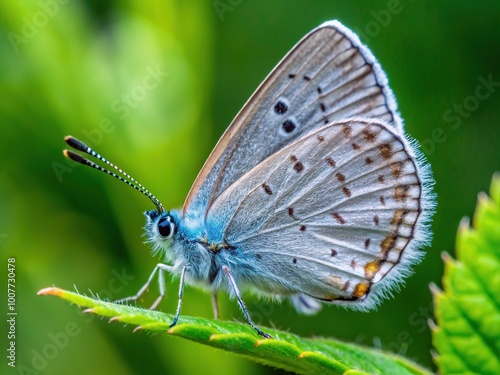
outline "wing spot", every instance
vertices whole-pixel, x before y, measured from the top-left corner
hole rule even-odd
[[[378,182],[383,183],[384,183],[385,179],[386,178],[382,175],[379,175],[378,178]]]
[[[295,155],[291,155],[290,160],[295,163],[293,167],[294,169],[297,173],[301,172],[304,168],[304,165],[299,161]]]
[[[323,121],[323,122],[325,125],[329,123],[330,122],[326,117]]]
[[[270,195],[274,194],[273,193],[270,187],[265,183],[264,183],[261,185],[266,194]]]
[[[350,281],[348,279],[344,284],[342,288],[343,291],[347,291],[350,285]]]
[[[382,196],[381,197],[380,195],[379,200],[382,205],[385,205],[385,198]]]
[[[295,78],[296,75],[294,74],[288,74],[288,78],[292,79]]]
[[[319,135],[318,134],[317,139],[319,142],[323,142],[325,139],[323,136]]]
[[[297,259],[295,258],[293,258],[292,261],[295,265],[297,263]]]
[[[334,274],[327,275],[324,279],[327,283],[337,289],[342,287],[342,279],[341,277]]]
[[[390,144],[384,144],[379,146],[380,153],[383,158],[386,159],[386,160],[391,158],[392,154],[392,149]]]
[[[352,143],[352,146],[354,150],[359,150],[360,148],[360,146],[356,143]]]
[[[300,231],[302,232],[306,231],[306,226],[305,225],[301,225],[299,228]]]
[[[342,183],[346,180],[345,176],[341,173],[336,173],[336,177],[338,181]]]
[[[379,226],[379,219],[378,215],[374,215],[373,220],[374,224],[377,226]]]
[[[311,79],[309,76],[305,75],[304,74],[303,79],[306,81],[310,81]]]
[[[326,105],[325,107],[324,103],[321,102],[320,105],[321,111],[324,112],[326,111]]]
[[[351,192],[349,188],[345,186],[342,189],[344,194],[348,197],[351,197]]]
[[[386,255],[395,245],[396,241],[396,236],[393,234],[391,234],[385,238],[381,243],[381,246],[382,254]]]
[[[350,265],[353,270],[356,268],[357,264],[356,260],[354,259],[352,259]]]
[[[351,138],[352,129],[351,129],[350,125],[346,124],[345,123],[342,127],[342,129],[343,133],[346,138]]]
[[[375,139],[375,134],[370,131],[371,130],[365,129],[362,132],[364,136],[364,139],[368,142],[373,143]]]
[[[405,201],[408,196],[409,185],[397,185],[395,189],[395,197],[396,201]]]
[[[354,289],[353,296],[357,297],[355,298],[360,298],[362,297],[368,292],[369,288],[365,283],[358,283]]]
[[[322,94],[322,90],[318,85],[317,90],[318,94]]]
[[[365,160],[366,164],[372,164],[373,162],[373,160],[369,157],[368,156]]]
[[[398,227],[403,223],[404,217],[408,214],[408,210],[404,209],[397,209],[394,213],[391,223],[393,225],[397,225]]]
[[[326,160],[327,164],[331,166],[332,167],[336,167],[336,162],[330,157],[328,157],[324,160]]]
[[[399,178],[402,172],[403,168],[403,163],[399,162],[391,165],[391,172],[393,176],[395,179]]]
[[[332,249],[330,249],[331,251],[330,256],[335,257],[338,253],[336,250]]]
[[[292,120],[288,119],[287,120],[283,122],[282,127],[283,129],[286,133],[290,133],[294,131],[296,127],[295,123]]]
[[[379,265],[380,261],[379,260],[375,260],[366,264],[364,268],[365,274],[366,277],[371,280],[379,270]]]
[[[364,246],[367,251],[370,245],[371,239],[369,238],[367,238],[364,243]]]
[[[344,218],[338,213],[337,214],[336,212],[331,214],[337,221],[337,222],[341,224],[345,224],[346,222]]]
[[[283,101],[279,100],[274,107],[274,111],[278,114],[281,115],[287,112],[288,111],[288,107]]]
[[[294,208],[290,207],[288,209],[288,215],[294,219],[294,220],[298,220],[298,218],[294,216]]]
[[[262,255],[258,253],[255,254],[256,259],[260,260],[261,258],[262,260]]]

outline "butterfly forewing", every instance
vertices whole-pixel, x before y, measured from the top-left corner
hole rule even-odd
[[[368,49],[361,44],[359,38],[339,23],[335,21],[326,23],[305,36],[285,57],[260,86],[236,117],[215,148],[197,178],[185,202],[183,211],[186,216],[189,210],[199,212],[208,212],[209,206],[218,196],[247,171],[255,166],[277,151],[298,139],[305,134],[331,121],[357,116],[374,117],[384,120],[402,134],[402,123],[396,111],[396,104],[384,73]]]
[[[207,223],[220,223],[216,218],[225,217],[221,237],[251,259],[261,276],[262,288],[274,293],[304,293],[323,300],[361,300],[367,295],[373,283],[380,281],[390,269],[400,262],[406,247],[413,236],[421,210],[421,184],[417,164],[409,145],[390,125],[381,120],[357,118],[333,122],[305,136],[276,153],[245,174],[215,200],[207,216]]]

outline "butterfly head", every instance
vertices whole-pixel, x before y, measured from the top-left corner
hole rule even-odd
[[[153,242],[158,244],[172,239],[177,229],[174,217],[167,211],[150,210],[145,212],[145,215],[147,219],[146,227],[146,231],[149,239]]]

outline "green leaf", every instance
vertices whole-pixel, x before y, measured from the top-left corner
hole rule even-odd
[[[289,333],[267,328],[263,329],[274,338],[265,339],[257,335],[253,329],[246,324],[216,320],[182,316],[176,326],[168,327],[173,318],[171,314],[103,301],[53,287],[41,290],[38,295],[53,295],[86,308],[85,312],[89,312],[108,317],[113,321],[135,325],[142,330],[158,331],[238,354],[257,362],[301,374],[348,374],[352,375],[371,374],[431,374],[427,370],[402,357],[382,351],[341,342],[331,339],[305,339]]]
[[[490,197],[483,193],[479,194],[477,207],[473,220],[473,228],[471,228],[467,219],[462,220],[458,231],[456,247],[457,260],[452,259],[448,254],[444,254],[445,270],[443,281],[444,292],[433,286],[437,326],[433,326],[433,340],[439,354],[434,358],[442,374],[489,374],[496,375],[500,374],[500,173],[493,176]]]

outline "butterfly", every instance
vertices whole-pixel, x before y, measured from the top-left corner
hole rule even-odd
[[[65,156],[114,176],[148,196],[156,208],[146,212],[146,234],[155,251],[161,252],[166,261],[156,266],[148,281],[135,296],[125,298],[120,302],[133,301],[141,297],[157,273],[160,294],[151,308],[156,308],[165,294],[164,273],[180,276],[179,299],[172,326],[176,324],[180,315],[184,284],[207,286],[212,293],[215,315],[218,316],[217,292],[223,290],[236,299],[246,320],[260,336],[271,337],[255,325],[242,297],[242,291],[252,289],[263,295],[290,299],[297,310],[305,314],[317,313],[323,301],[363,311],[372,309],[395,290],[423,255],[421,248],[430,242],[429,222],[434,210],[431,172],[416,144],[405,135],[394,97],[382,68],[369,50],[354,33],[337,21],[329,21],[311,31],[289,52],[262,83],[237,115],[215,147],[199,173],[181,209],[166,210],[157,198],[134,179],[79,140],[70,136],[65,138],[68,145],[101,161],[116,169],[115,173],[70,150],[64,150]]]

